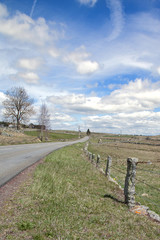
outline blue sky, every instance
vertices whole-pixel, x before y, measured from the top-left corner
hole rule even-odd
[[[84,132],[89,127],[91,131],[102,132],[154,135],[160,133],[160,50],[159,46],[160,40],[160,0],[53,0],[25,0],[21,1],[15,0],[2,0],[0,4],[0,119],[3,119],[3,111],[2,102],[5,98],[5,92],[12,87],[21,86],[25,88],[30,96],[36,100],[34,104],[37,114],[31,118],[31,122],[36,123],[38,118],[39,108],[43,101],[47,103],[51,116],[51,128],[56,129],[66,129],[77,130],[79,125]]]

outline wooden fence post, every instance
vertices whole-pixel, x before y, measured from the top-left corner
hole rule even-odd
[[[135,184],[136,168],[136,164],[138,163],[138,159],[136,158],[128,158],[127,161],[127,172],[125,180],[124,194],[125,198],[125,202],[129,207],[130,208],[131,208],[135,206]]]
[[[109,156],[108,155],[106,169],[105,174],[106,176],[110,176],[110,174],[111,170],[110,170],[112,163],[112,158]]]

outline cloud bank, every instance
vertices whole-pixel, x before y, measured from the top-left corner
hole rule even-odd
[[[99,113],[103,114],[107,113],[110,114],[125,113],[142,112],[150,110],[154,110],[155,108],[159,107],[160,99],[160,82],[152,83],[147,79],[144,80],[140,79],[136,79],[135,81],[131,81],[127,84],[123,85],[117,90],[113,90],[110,94],[103,97],[99,97],[93,96],[88,97],[83,94],[74,94],[58,96],[51,96],[47,100],[63,109],[68,112],[72,112],[84,114],[88,113],[89,114],[99,114]]]

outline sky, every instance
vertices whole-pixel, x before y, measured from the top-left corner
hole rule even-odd
[[[49,110],[52,129],[78,130],[85,131],[89,128],[91,132],[144,135],[155,135],[160,134],[160,0],[53,0],[0,0],[0,121],[2,121],[4,110],[2,102],[6,97],[6,91],[14,87],[23,87],[34,101],[35,115],[31,117],[30,122],[38,123],[39,108],[45,102]]]

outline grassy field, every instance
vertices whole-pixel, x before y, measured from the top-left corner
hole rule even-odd
[[[0,213],[0,239],[5,240],[11,239],[15,240],[47,240],[51,239],[56,240],[101,240],[105,239],[114,240],[158,240],[160,232],[158,223],[152,221],[147,217],[140,216],[129,212],[127,207],[123,201],[123,193],[115,184],[108,181],[106,177],[101,174],[85,157],[83,151],[84,144],[76,144],[76,145],[64,148],[57,151],[46,157],[45,161],[37,167],[34,177],[30,183],[26,183],[15,195],[14,199],[6,204]]]
[[[65,141],[67,140],[78,139],[78,135],[79,136],[77,132],[71,133],[73,132],[56,132],[50,131],[47,133],[48,141],[55,141],[60,140]],[[40,130],[34,131],[30,131],[26,130],[28,131],[24,131],[24,135],[25,134],[28,136],[39,137],[40,135]],[[45,139],[44,137],[44,142],[45,140]],[[45,132],[44,135],[45,136]]]
[[[101,158],[101,166],[105,171],[106,165],[106,159],[109,154],[112,158],[112,162],[111,175],[124,189],[124,185],[127,168],[127,157],[133,157],[138,158],[139,162],[141,162],[137,165],[136,182],[136,201],[148,207],[160,215],[160,162],[160,136],[155,137],[135,136],[120,136],[116,135],[108,136],[100,136],[102,140],[102,144],[97,144],[98,140],[97,135],[93,135],[90,140],[89,151],[96,154],[100,154]]]

